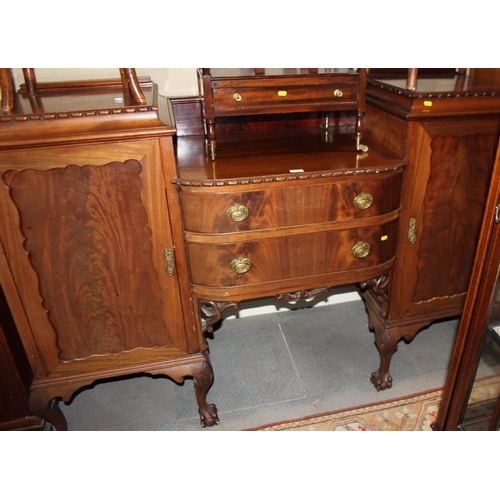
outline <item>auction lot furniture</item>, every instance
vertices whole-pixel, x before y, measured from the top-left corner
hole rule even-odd
[[[30,70],[25,72],[26,85],[14,94],[5,72],[1,73],[4,112],[0,116],[0,265],[0,283],[30,365],[29,412],[63,430],[67,425],[56,403],[96,380],[137,373],[163,374],[178,381],[193,377],[202,426],[218,423],[216,408],[205,400],[213,379],[205,338],[225,309],[262,296],[291,301],[313,298],[337,285],[358,284],[380,354],[380,366],[370,377],[377,391],[391,387],[390,362],[401,338],[408,341],[434,320],[461,315],[483,216],[500,129],[500,93],[497,84],[451,71],[432,73],[419,70],[414,90],[407,88],[407,75],[371,69],[367,77],[366,110],[361,92],[363,73],[349,71],[337,108],[324,107],[322,79],[309,105],[304,92],[291,105],[277,99],[294,95],[295,87],[279,87],[287,96],[277,94],[259,106],[278,70],[241,70],[246,84],[236,89],[233,77],[216,81],[232,84],[210,106],[207,98],[172,99],[176,125],[167,99],[160,97],[150,79],[138,79],[132,70],[122,70],[122,80],[39,85]],[[321,71],[300,70],[300,86],[321,77]],[[246,111],[236,107],[245,102],[249,87],[252,105]],[[210,89],[220,90],[214,82],[219,70],[210,70]],[[261,89],[258,84],[263,74],[271,77]],[[364,147],[360,147],[362,117]],[[202,117],[209,125],[204,134]]]
[[[110,81],[39,84],[28,74],[26,87],[14,95],[0,116],[0,282],[34,375],[29,391],[29,405],[32,412],[60,430],[68,428],[65,419],[57,404],[59,398],[68,401],[76,390],[97,380],[137,373],[162,374],[180,382],[186,377],[193,377],[202,425],[212,425],[218,422],[215,406],[206,404],[206,394],[214,378],[204,341],[196,326],[187,276],[187,265],[175,185],[169,181],[175,171],[172,137],[174,133],[167,100],[159,101],[156,87],[147,79],[141,82],[132,74],[129,87],[120,80]],[[13,87],[7,84],[5,71],[2,76],[2,88]]]

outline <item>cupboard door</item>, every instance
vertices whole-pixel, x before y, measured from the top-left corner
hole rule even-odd
[[[71,371],[72,363],[76,372],[81,361],[108,358],[138,350],[160,348],[164,357],[166,352],[173,356],[183,355],[187,349],[177,278],[174,270],[175,256],[171,236],[160,159],[159,144],[155,141],[143,141],[128,144],[35,149],[24,155],[5,152],[1,154],[3,187],[1,195],[2,213],[6,214],[0,232],[31,328],[34,341],[41,358],[35,370],[38,377]]]
[[[390,317],[405,317],[419,314],[452,315],[454,309],[458,313],[462,308],[469,279],[494,160],[496,143],[498,139],[498,122],[497,118],[489,119],[469,119],[410,124],[410,142],[415,141],[414,146],[408,154],[409,164],[403,192],[402,230],[400,236],[402,244],[397,268],[403,272],[394,273],[394,285],[398,299],[390,305]]]

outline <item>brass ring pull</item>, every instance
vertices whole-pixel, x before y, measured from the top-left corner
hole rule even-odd
[[[245,220],[248,216],[249,212],[248,208],[244,206],[239,204],[235,204],[230,207],[227,211],[227,216],[231,221],[238,222]]]
[[[363,192],[359,194],[354,198],[354,204],[358,209],[363,210],[367,209],[368,208],[372,205],[373,201],[373,197],[369,193]]]
[[[251,267],[251,260],[245,257],[238,257],[234,259],[233,259],[231,263],[231,267],[234,272],[238,274],[243,274],[249,271]]]
[[[339,98],[343,97],[343,93],[342,90],[338,89],[337,88],[334,92],[334,96],[338,98]]]
[[[352,247],[352,251],[353,255],[357,258],[364,258],[369,254],[370,250],[370,244],[366,242],[358,242]]]
[[[242,97],[241,94],[237,93],[236,92],[233,96],[233,100],[236,102],[240,102],[242,101]]]

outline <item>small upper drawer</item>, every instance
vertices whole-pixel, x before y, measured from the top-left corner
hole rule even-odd
[[[301,185],[288,186],[286,182],[281,183],[281,187],[248,191],[219,192],[181,186],[181,199],[185,229],[190,232],[210,234],[227,233],[287,227],[356,219],[382,215],[398,209],[400,204],[401,174],[385,178],[344,182],[336,182],[313,184],[305,182]]]
[[[232,110],[268,107],[277,108],[295,106],[302,106],[320,105],[330,107],[337,105],[353,104],[357,102],[357,84],[299,85],[293,86],[285,84],[281,86],[243,87],[226,88],[214,90],[214,103],[217,110]]]

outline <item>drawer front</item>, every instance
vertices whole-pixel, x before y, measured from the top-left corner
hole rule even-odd
[[[188,249],[192,283],[196,285],[216,287],[224,287],[256,284],[289,279],[329,274],[367,268],[388,262],[395,254],[397,219],[385,225],[338,231],[322,232],[257,240],[240,243],[216,244],[188,243]]]
[[[349,103],[355,104],[357,100],[357,84],[330,84],[328,85],[301,85],[293,86],[287,85],[250,88],[244,87],[238,87],[219,89],[214,89],[214,103],[217,110],[246,110],[253,107],[268,107],[276,108],[301,105],[308,106],[326,104],[330,107],[337,104],[342,105]]]
[[[326,184],[309,185],[230,193],[203,192],[203,190],[190,191],[189,187],[181,187],[181,198],[185,229],[190,232],[211,234],[228,233],[304,225],[364,218],[385,214],[398,209],[400,204],[401,174],[379,180],[362,180],[354,182],[342,182]]]

